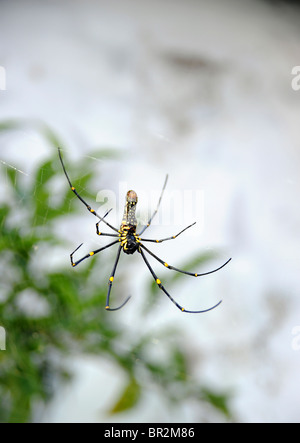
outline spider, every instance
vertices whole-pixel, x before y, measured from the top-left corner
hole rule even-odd
[[[140,237],[150,225],[159,208],[168,178],[167,174],[156,209],[146,224],[137,235],[136,231],[137,227],[137,222],[135,214],[138,198],[136,192],[131,189],[127,192],[123,218],[119,230],[106,221],[105,218],[108,214],[110,210],[101,218],[93,208],[80,196],[75,188],[72,184],[63,161],[60,148],[58,148],[59,157],[63,170],[71,189],[81,202],[85,205],[89,212],[96,216],[99,220],[96,224],[96,234],[99,236],[105,236],[117,238],[114,241],[106,245],[87,254],[75,262],[73,259],[75,252],[83,245],[81,244],[70,254],[70,258],[72,267],[76,266],[84,260],[116,244],[119,245],[115,261],[108,283],[108,289],[105,309],[108,311],[115,311],[121,309],[129,300],[130,296],[119,306],[115,308],[110,308],[110,296],[115,274],[120,257],[121,251],[127,254],[132,254],[137,251],[141,256],[159,288],[164,292],[171,301],[180,311],[188,313],[202,313],[207,312],[217,307],[223,301],[221,300],[215,305],[207,309],[194,311],[192,310],[187,310],[177,303],[167,291],[151,266],[147,258],[146,253],[150,254],[154,258],[160,263],[167,268],[181,273],[195,277],[199,277],[213,273],[219,270],[229,263],[231,257],[221,266],[213,270],[203,273],[194,273],[185,271],[172,266],[157,256],[142,243],[147,242],[160,243],[177,238],[181,234],[195,224],[195,222],[185,228],[175,235],[160,239],[149,239]],[[116,233],[104,233],[99,230],[99,222],[103,222]]]

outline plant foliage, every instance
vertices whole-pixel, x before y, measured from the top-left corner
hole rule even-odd
[[[74,351],[99,355],[110,360],[126,374],[128,381],[113,405],[106,405],[107,413],[116,414],[137,407],[145,390],[152,386],[157,386],[160,392],[174,405],[191,398],[200,403],[205,402],[229,416],[227,395],[213,393],[206,387],[199,386],[189,375],[189,360],[182,347],[176,341],[177,331],[173,331],[170,347],[168,331],[162,331],[160,341],[168,346],[168,353],[162,361],[151,356],[152,337],[142,333],[126,346],[120,346],[124,340],[124,330],[114,316],[104,310],[107,287],[107,273],[99,271],[100,262],[103,270],[106,266],[101,257],[73,270],[68,263],[64,266],[52,264],[52,257],[64,248],[68,251],[70,247],[59,234],[58,224],[67,217],[74,219],[75,212],[83,209],[80,204],[69,204],[73,197],[62,173],[57,154],[58,137],[45,126],[39,126],[39,130],[48,141],[50,154],[29,177],[21,173],[22,165],[11,167],[5,161],[0,164],[3,201],[0,207],[0,258],[1,272],[0,295],[0,324],[6,330],[6,350],[0,351],[0,422],[31,422],[38,404],[45,404],[55,392],[57,379],[61,383],[68,382],[70,375],[63,359]],[[75,172],[76,168],[67,159],[75,183],[84,198],[90,197],[86,190],[91,188],[94,174],[90,165],[81,165],[81,170],[90,173]],[[54,206],[52,184],[57,177],[64,183],[60,197]],[[16,131],[21,125],[17,121],[0,122],[0,133]],[[99,150],[94,156],[108,155],[109,151]],[[149,277],[148,292],[154,291]],[[200,256],[197,262],[203,262],[206,257]]]

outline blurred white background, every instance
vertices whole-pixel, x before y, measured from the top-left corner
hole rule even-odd
[[[135,314],[148,272],[138,258],[130,261],[136,277],[129,285],[133,297],[124,310],[111,320],[124,323],[130,334],[138,334],[141,328],[153,333],[153,347],[156,332],[161,326],[174,324],[182,330],[182,340],[193,361],[193,375],[213,386],[233,393],[231,407],[239,421],[299,421],[299,393],[300,350],[298,345],[300,318],[299,282],[300,256],[299,240],[300,224],[299,195],[300,138],[299,133],[300,92],[292,89],[292,69],[299,64],[300,10],[290,4],[253,1],[225,1],[180,0],[66,1],[9,0],[0,2],[0,66],[5,68],[7,90],[0,90],[0,119],[17,118],[43,121],[57,131],[69,148],[64,157],[78,160],[93,148],[102,146],[122,149],[124,156],[101,166],[102,181],[118,195],[119,184],[125,182],[140,195],[159,194],[165,175],[169,173],[168,191],[200,191],[203,196],[203,213],[194,227],[175,241],[153,246],[159,256],[175,266],[200,250],[217,251],[220,257],[211,264],[216,267],[233,256],[231,263],[220,272],[199,280],[181,282],[174,297],[188,309],[204,309],[223,299],[222,305],[210,313],[198,316],[180,313],[160,292],[157,296],[158,310],[146,322]],[[99,358],[79,355],[69,360],[76,375],[72,383],[58,393],[48,408],[38,413],[37,421],[193,421],[198,416],[190,403],[168,412],[158,392],[149,391],[139,408],[116,417],[106,417],[103,404],[112,403],[123,382],[122,376],[113,366]],[[0,147],[0,159],[29,173],[45,153],[46,147],[37,135],[28,129],[19,138],[5,139]],[[163,237],[174,234],[184,227],[178,207],[170,223],[159,227],[160,217],[146,237]],[[86,242],[95,235],[78,226],[76,236],[67,233],[69,240],[77,244],[79,238]],[[160,211],[166,218],[170,193]],[[146,211],[148,202],[139,199],[140,211]],[[224,418],[212,414],[210,420],[217,421]]]

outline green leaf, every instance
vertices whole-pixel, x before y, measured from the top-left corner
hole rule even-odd
[[[229,402],[230,398],[228,394],[223,394],[217,393],[207,388],[202,388],[201,393],[201,398],[208,402],[209,403],[215,408],[219,410],[226,416],[229,418],[231,414],[229,406]]]
[[[113,147],[102,147],[91,152],[87,157],[89,159],[99,160],[108,159],[113,159],[121,157],[123,153],[124,152],[120,150]]]
[[[4,120],[1,122],[0,123],[0,132],[6,132],[4,131],[19,129],[23,124],[23,123],[17,120],[13,119],[7,119],[9,120]]]
[[[173,350],[173,362],[172,366],[174,373],[174,378],[179,379],[177,380],[185,381],[187,378],[187,364],[186,357],[182,351],[177,347]]]
[[[33,191],[36,191],[36,187],[39,192],[41,192],[42,191],[48,181],[56,174],[56,172],[53,166],[53,162],[52,160],[48,160],[42,164],[41,165],[37,170],[35,180],[33,184]]]
[[[109,413],[113,415],[133,408],[136,405],[140,398],[141,394],[141,388],[134,377],[132,377],[129,381],[129,382],[121,394],[121,395],[115,404],[110,410]]]

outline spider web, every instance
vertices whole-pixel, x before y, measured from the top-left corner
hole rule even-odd
[[[52,262],[54,267],[59,261],[54,257],[63,256],[67,264],[69,254],[79,243],[84,243],[79,255],[103,245],[103,240],[96,237],[95,229],[95,218],[88,215],[83,204],[70,191],[66,178],[62,172],[57,153],[57,146],[61,144],[57,138],[47,130],[48,140],[32,131],[28,131],[24,134],[14,136],[13,141],[6,139],[8,155],[0,158],[4,171],[4,188],[8,188],[8,184],[11,179],[10,171],[13,171],[13,185],[17,188],[19,180],[26,186],[33,186],[32,196],[42,208],[38,216],[27,229],[47,230],[52,223],[51,210],[62,204],[62,197],[67,192],[68,197],[65,201],[63,209],[67,220],[57,220],[57,230],[60,237],[68,240],[70,247],[69,252],[59,251],[63,254],[45,253],[48,268]],[[133,177],[138,172],[140,181],[143,174],[143,169],[135,165],[131,166],[131,172],[129,164],[124,167],[124,159],[116,161],[108,166],[105,159],[105,168],[101,168],[104,159],[81,152],[76,161],[79,167],[74,169],[73,153],[68,149],[63,149],[64,162],[71,179],[80,195],[89,195],[85,199],[100,215],[104,215],[108,209],[113,209],[107,219],[112,225],[118,228],[122,215],[126,192],[132,186],[123,178],[127,175]],[[156,216],[152,219],[151,228],[144,233],[144,238],[162,238],[177,234],[192,218],[192,204],[187,212],[182,202],[182,194],[177,191],[170,193],[166,189],[162,201]],[[161,179],[161,185],[155,183],[155,189],[151,191],[152,183],[143,190],[139,185],[139,205],[142,209],[136,213],[141,226],[145,225],[157,207],[163,183]],[[94,189],[99,188],[99,170],[101,175],[101,183],[114,182],[114,189],[103,189],[90,194],[91,182],[79,178],[88,175],[93,165],[97,171],[94,178]],[[39,191],[44,187],[44,183],[53,168],[53,164],[43,163],[43,158],[49,157],[49,153],[56,158],[55,168],[57,169],[46,186],[49,196],[48,203],[44,199],[44,195]],[[22,214],[24,196],[19,195],[16,204],[17,209],[14,213],[15,219],[22,220],[21,225],[25,230],[26,226],[25,222],[27,214]],[[167,241],[164,245],[165,255],[179,256],[177,245]],[[112,169],[121,179],[119,183],[111,174]],[[104,232],[112,232],[109,228],[102,223]],[[198,200],[194,206],[203,210]],[[36,245],[36,249],[41,249],[43,245]],[[146,269],[138,273],[147,274]],[[183,235],[189,237],[189,230]],[[128,258],[127,272],[130,267]],[[181,218],[187,214],[187,220]],[[36,169],[40,169],[37,177]]]

